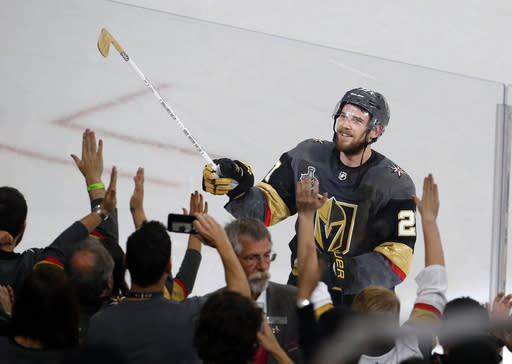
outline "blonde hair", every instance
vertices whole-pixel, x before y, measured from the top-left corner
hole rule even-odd
[[[371,285],[360,291],[354,298],[352,305],[353,311],[362,313],[379,314],[390,314],[395,315],[398,319],[400,312],[400,302],[394,291],[381,286]]]

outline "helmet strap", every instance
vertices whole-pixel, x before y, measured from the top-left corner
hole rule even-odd
[[[370,129],[367,129],[365,136],[365,138],[364,147],[362,152],[360,161],[360,165],[357,172],[358,176],[356,182],[353,187],[353,191],[355,191],[359,186],[364,175],[367,171],[367,168],[363,171],[362,167],[363,163],[364,154],[369,144],[373,143],[374,140],[373,140],[369,142],[367,140],[368,134],[370,131]]]
[[[367,140],[370,130],[368,127],[365,136],[364,148],[363,149],[360,162],[360,166],[362,166],[363,162],[364,154],[368,145],[372,144],[374,141],[374,139],[368,142]]]

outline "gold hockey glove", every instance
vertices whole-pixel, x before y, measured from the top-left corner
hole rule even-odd
[[[254,183],[254,178],[250,166],[246,163],[241,161],[228,159],[228,158],[214,159],[214,162],[219,166],[220,176],[216,178],[215,171],[208,165],[205,166],[203,170],[203,190],[216,195],[220,195],[227,194],[232,199],[238,198],[244,195]],[[236,180],[236,184],[232,182]]]

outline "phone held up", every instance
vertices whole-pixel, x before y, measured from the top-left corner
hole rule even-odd
[[[188,215],[168,213],[168,217],[167,230],[171,232],[183,233],[192,234],[198,234],[193,224],[193,221],[196,220],[196,217],[192,215]]]

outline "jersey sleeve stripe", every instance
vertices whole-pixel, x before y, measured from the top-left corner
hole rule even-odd
[[[281,221],[291,215],[290,211],[283,200],[279,195],[277,191],[269,184],[264,182],[260,182],[255,186],[263,192],[266,198],[267,204],[267,208],[265,220],[269,219],[269,222],[265,221],[265,224],[268,226],[273,225]]]
[[[264,194],[266,202],[265,215],[264,225],[268,227],[270,224],[272,213],[268,203],[267,195],[265,194]]]
[[[413,253],[412,248],[403,243],[393,242],[385,242],[376,247],[374,251],[379,253],[385,256],[389,261],[392,270],[403,280],[409,273],[412,261]]]
[[[419,311],[428,312],[435,315],[436,317],[440,319],[441,317],[441,312],[435,307],[431,305],[423,303],[416,303],[414,306],[413,311]]]
[[[407,276],[407,274],[401,270],[401,269],[388,259],[390,266],[394,273],[398,275],[403,282]]]
[[[103,239],[106,237],[102,235],[102,234],[95,230],[91,231],[90,235],[91,235],[96,238]]]
[[[51,257],[47,257],[42,260],[38,262],[34,265],[33,269],[35,269],[41,265],[44,264],[49,264],[54,265],[60,268],[64,268],[64,264],[62,262],[55,258]]]
[[[173,298],[177,301],[180,297],[182,300],[186,298],[187,298],[188,294],[187,290],[184,284],[179,279],[175,278],[174,279],[173,283],[174,281]],[[178,286],[181,288],[182,294],[181,293],[178,297],[174,297],[175,295],[176,290],[176,286]]]

